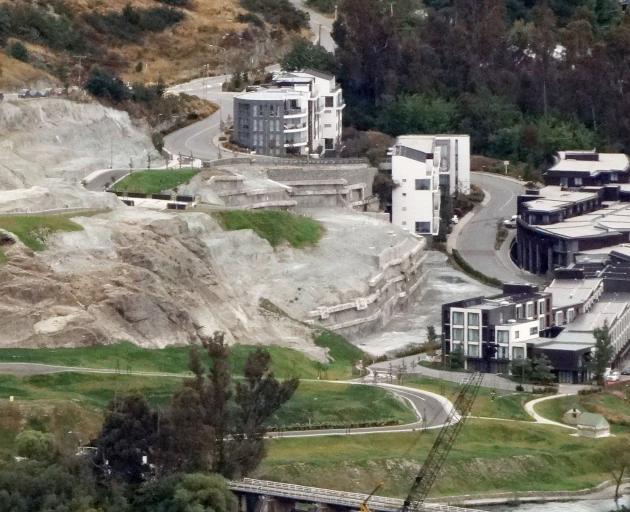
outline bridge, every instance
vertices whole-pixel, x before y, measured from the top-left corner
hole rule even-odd
[[[359,510],[361,504],[368,498],[367,494],[355,493],[277,482],[246,478],[242,480],[229,482],[229,488],[238,496],[239,502],[238,512],[290,512],[295,510],[295,503],[313,504],[318,512],[327,512]],[[388,497],[372,496],[369,500],[368,506],[372,512],[399,512],[403,505],[403,500]],[[422,510],[428,512],[482,512],[474,509],[447,505],[438,503],[424,503]]]

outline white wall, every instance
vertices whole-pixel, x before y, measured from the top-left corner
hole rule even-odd
[[[435,178],[432,160],[421,162],[399,155],[393,155],[392,160],[392,178],[397,185],[392,191],[392,223],[414,234],[416,222],[429,222],[429,234],[436,235],[439,229],[439,223],[434,223],[434,207],[439,211],[439,192]],[[415,179],[428,179],[430,188],[426,190],[415,190]]]

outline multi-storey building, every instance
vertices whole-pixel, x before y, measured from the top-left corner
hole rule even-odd
[[[276,156],[293,155],[312,155],[317,156],[340,149],[342,125],[342,113],[345,106],[341,88],[337,85],[334,76],[310,70],[302,72],[281,73],[275,76],[272,83],[236,97],[234,101],[234,142],[259,154]]]
[[[430,235],[437,235],[439,230],[441,196],[444,192],[453,195],[457,192],[470,193],[470,144],[469,135],[410,135],[399,137],[391,150],[392,164],[392,177],[395,187],[392,193],[392,223],[417,234]]]
[[[599,186],[614,183],[628,183],[630,179],[630,161],[625,154],[613,153],[599,153],[595,151],[561,151],[557,154],[555,164],[545,174],[546,184],[564,187]]]
[[[527,342],[537,338],[550,326],[551,310],[551,293],[541,292],[533,285],[506,284],[501,294],[490,297],[478,297],[442,305],[442,332],[447,352],[461,350],[465,358],[466,368],[492,373],[509,372],[509,361],[527,357]]]

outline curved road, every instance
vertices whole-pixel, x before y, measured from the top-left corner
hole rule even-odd
[[[191,155],[204,160],[214,160],[233,156],[230,152],[219,149],[216,144],[216,140],[221,134],[221,121],[233,116],[233,97],[240,93],[222,92],[222,84],[229,78],[229,74],[205,78],[201,78],[169,88],[168,92],[174,94],[184,93],[214,102],[219,106],[219,110],[210,117],[167,135],[164,139],[165,149],[174,155],[181,154],[187,156]],[[320,44],[329,51],[334,51],[335,45],[331,35],[333,20],[305,7],[303,0],[290,0],[295,6],[309,13],[310,17],[310,25],[314,42],[317,42],[321,33]],[[266,67],[267,72],[274,72],[280,70],[279,64]]]
[[[412,388],[388,384],[376,384],[409,403],[416,417],[416,421],[409,424],[378,427],[327,429],[296,431],[286,431],[269,433],[268,437],[272,438],[279,437],[312,437],[332,435],[358,435],[365,434],[410,432],[425,429],[434,429],[441,428],[453,406],[449,400],[442,396]],[[155,372],[126,372],[114,369],[77,367],[36,363],[0,363],[0,374],[7,374],[23,376],[69,372],[130,375],[149,377],[188,378],[187,374]],[[374,385],[369,382],[355,381],[322,381],[340,384],[365,385]]]
[[[520,269],[514,264],[509,255],[510,238],[499,251],[494,250],[498,222],[507,219],[516,214],[516,204],[517,196],[525,192],[522,184],[515,180],[496,175],[481,173],[471,173],[471,182],[485,191],[487,204],[476,207],[472,217],[460,232],[455,241],[454,246],[470,266],[488,276],[496,278],[504,282],[521,282],[537,284],[544,282],[541,277],[534,275]],[[510,236],[514,236],[513,231]]]

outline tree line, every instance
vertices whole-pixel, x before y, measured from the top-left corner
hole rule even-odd
[[[211,361],[205,368],[198,349],[191,349],[189,368],[192,374],[172,396],[169,405],[162,410],[154,409],[142,395],[134,394],[115,398],[109,403],[101,431],[82,455],[62,453],[54,445],[51,435],[35,431],[25,431],[16,439],[17,453],[23,459],[0,463],[0,510],[25,511],[100,511],[104,512],[147,511],[192,512],[200,510],[229,511],[234,499],[226,485],[225,478],[241,478],[255,469],[265,455],[264,437],[268,419],[292,396],[299,384],[298,379],[278,381],[270,370],[271,357],[265,349],[259,348],[249,354],[244,367],[243,378],[234,378],[228,360],[230,349],[225,342],[223,333],[218,332],[202,340]]]
[[[603,150],[627,151],[630,144],[630,100],[625,93],[630,79],[630,15],[624,13],[616,0],[367,0],[340,0],[333,34],[337,48],[333,59],[320,48],[312,48],[302,42],[287,57],[287,63],[294,68],[303,60],[309,65],[318,64],[336,73],[343,86],[347,103],[346,120],[360,129],[378,129],[395,136],[403,133],[456,132],[471,133],[474,151],[503,159],[525,162],[534,168],[548,163],[553,152],[565,148],[591,148],[596,146]]]

